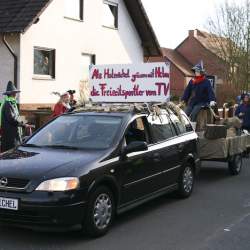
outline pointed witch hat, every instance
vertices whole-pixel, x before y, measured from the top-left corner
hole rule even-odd
[[[205,70],[202,59],[198,64],[195,65],[192,69],[193,72],[198,71],[202,73],[205,73]]]
[[[12,81],[9,81],[7,85],[6,92],[3,93],[3,95],[8,95],[14,93],[18,93],[21,91],[17,89]]]

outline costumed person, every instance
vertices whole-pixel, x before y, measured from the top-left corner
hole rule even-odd
[[[245,94],[243,100],[242,104],[240,104],[237,108],[234,114],[242,120],[242,129],[244,129],[250,132],[250,103],[249,99],[250,99],[248,94]]]
[[[22,140],[22,128],[26,128],[30,125],[25,124],[21,121],[18,109],[16,97],[20,90],[16,89],[15,85],[10,81],[9,81],[7,85],[6,93],[2,93],[7,96],[4,99],[0,109],[0,120],[1,124],[0,125],[2,133],[1,136],[1,152],[4,152],[13,148],[21,144]]]
[[[64,113],[69,111],[70,107],[69,103],[70,101],[69,93],[67,92],[63,93],[65,94],[60,95],[60,97],[59,101],[55,104],[53,112],[52,117],[56,117]]]
[[[202,60],[199,64],[195,65],[192,69],[195,75],[193,79],[190,80],[187,86],[181,99],[185,104],[186,105],[185,112],[190,118],[192,122],[195,122],[198,114],[202,106],[210,105],[211,106],[215,106],[216,104],[215,99],[216,101],[215,95],[210,82],[206,77],[205,71]]]
[[[74,109],[77,103],[77,102],[74,97],[74,95],[76,91],[74,90],[68,90],[67,92],[69,93],[70,99],[69,104],[72,110],[73,109]]]

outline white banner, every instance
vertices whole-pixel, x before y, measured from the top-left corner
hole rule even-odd
[[[123,65],[93,65],[90,70],[89,80],[90,84],[90,96],[93,102],[98,102],[164,102],[168,100],[170,96],[170,85],[169,81],[170,67],[169,61],[164,63],[125,64]]]

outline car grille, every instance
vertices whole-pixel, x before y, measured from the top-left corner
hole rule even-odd
[[[29,182],[29,180],[25,179],[14,178],[8,177],[0,177],[0,189],[24,189],[27,185]]]
[[[53,222],[53,220],[52,218],[48,216],[44,216],[40,215],[35,211],[30,210],[24,211],[15,211],[0,209],[0,221],[2,222],[7,221],[5,222],[22,223],[36,223],[49,224]]]

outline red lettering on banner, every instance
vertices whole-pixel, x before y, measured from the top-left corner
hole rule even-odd
[[[100,95],[98,90],[96,90],[94,86],[93,87],[90,94],[92,96],[99,96]]]
[[[102,74],[98,72],[100,71],[98,69],[94,69],[93,74],[92,72],[92,77],[90,78],[95,79],[101,79],[102,78]]]
[[[158,78],[163,78],[167,77],[168,78],[169,77],[169,73],[167,73],[164,71],[164,67],[156,67],[155,70],[155,77]]]
[[[146,90],[146,96],[156,96],[157,94],[157,92],[153,90]]]
[[[154,84],[157,86],[158,86],[158,90],[157,94],[160,95],[163,93],[166,97],[169,91],[169,83],[166,87],[166,83],[160,82],[158,82]]]
[[[105,96],[105,91],[107,84],[105,83],[100,83],[99,85],[101,89],[101,95],[104,96]]]
[[[114,69],[105,68],[104,71],[104,79],[117,78],[129,78],[130,76],[130,70],[128,69],[125,70],[123,67],[121,71],[114,71]]]
[[[126,100],[128,96],[143,96],[145,91],[141,90],[139,85],[134,85],[132,89],[133,90],[123,89],[121,85],[118,87],[114,89],[111,87],[107,87],[109,86],[105,83],[100,83],[99,85],[101,94],[93,88],[91,92],[91,96],[99,95],[104,96],[108,96],[106,97],[113,96],[123,96]],[[155,93],[152,93],[149,95],[156,95],[156,91],[151,91]]]
[[[110,74],[110,73],[109,69],[104,69],[104,78],[109,78]]]

